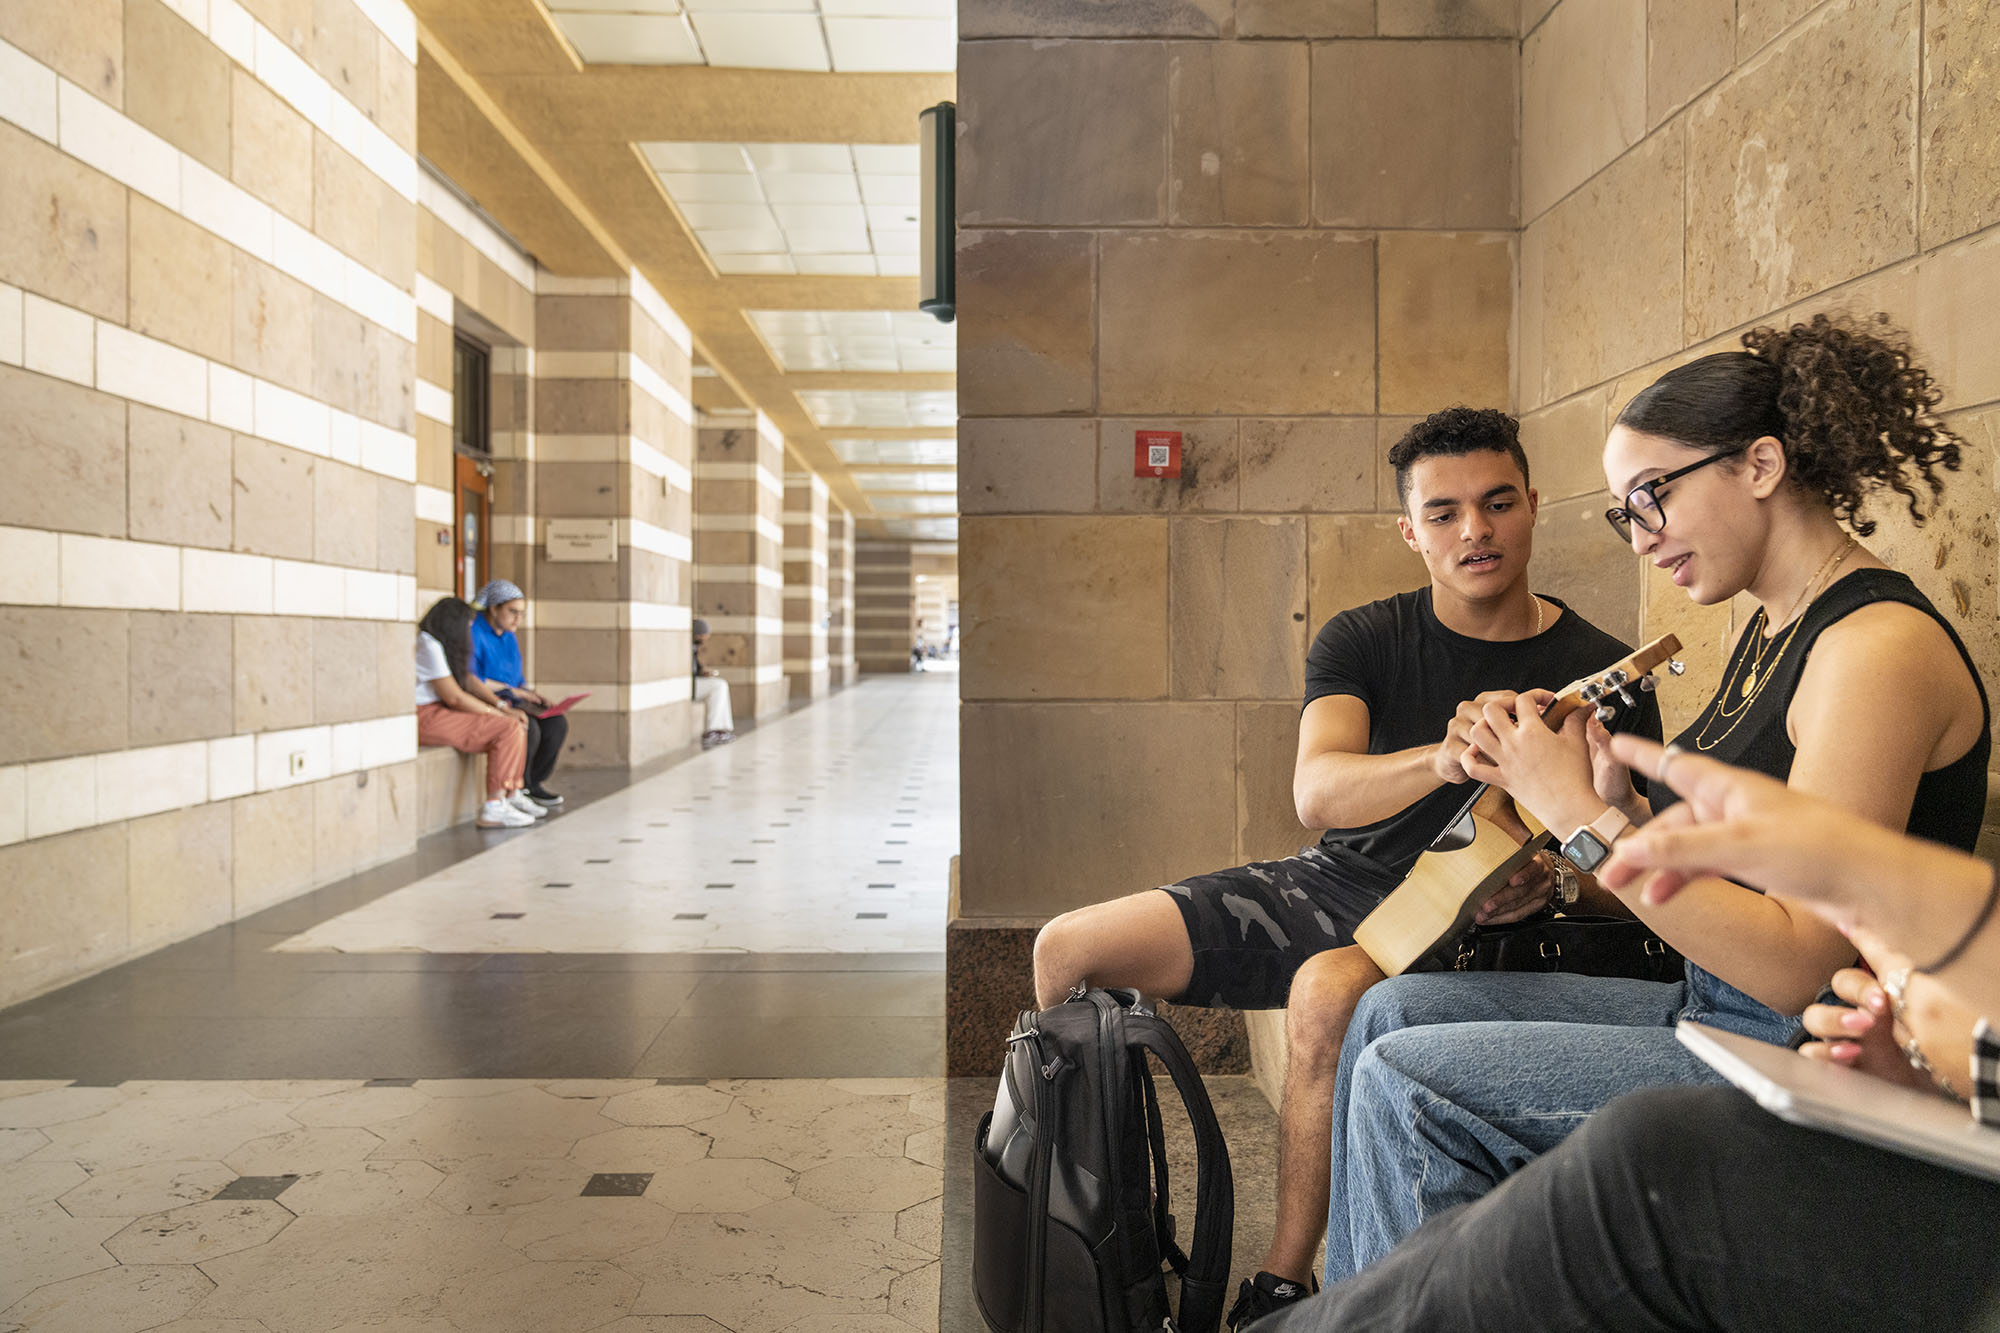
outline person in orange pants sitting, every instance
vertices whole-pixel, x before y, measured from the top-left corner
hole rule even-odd
[[[415,686],[419,744],[450,746],[465,753],[486,753],[486,798],[476,822],[482,828],[523,827],[547,813],[523,791],[526,750],[526,715],[506,707],[470,672],[473,608],[460,598],[446,597],[434,604],[420,620],[415,652]]]

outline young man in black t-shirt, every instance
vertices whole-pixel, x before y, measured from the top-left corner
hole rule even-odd
[[[1353,928],[1397,885],[1467,797],[1467,776],[1458,762],[1480,707],[1531,688],[1555,688],[1611,665],[1630,650],[1551,598],[1532,595],[1526,580],[1537,501],[1512,416],[1460,407],[1435,414],[1412,428],[1389,453],[1403,507],[1399,530],[1428,567],[1430,586],[1338,614],[1321,629],[1310,651],[1293,790],[1301,823],[1330,831],[1296,856],[1208,874],[1058,916],[1043,929],[1034,947],[1038,1003],[1050,1007],[1077,983],[1130,987],[1186,1005],[1248,1009],[1287,1008],[1288,1067],[1281,1105],[1277,1227],[1262,1272],[1246,1282],[1228,1319],[1232,1327],[1306,1295],[1327,1210],[1331,1103],[1342,1037],[1357,999],[1382,974],[1353,942]],[[1481,924],[1520,920],[1551,900],[1551,869],[1538,860],[1481,907]],[[1631,728],[1659,736],[1658,706],[1646,694]],[[1626,915],[1593,897],[1592,907]]]

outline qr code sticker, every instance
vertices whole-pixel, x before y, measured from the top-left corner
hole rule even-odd
[[[1148,466],[1162,468],[1170,466],[1170,447],[1162,444],[1150,444],[1148,448]]]

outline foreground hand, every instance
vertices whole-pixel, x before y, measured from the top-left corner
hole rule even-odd
[[[1636,823],[1643,822],[1642,815],[1650,815],[1632,782],[1631,769],[1614,755],[1611,748],[1611,732],[1596,718],[1594,710],[1584,710],[1587,718],[1585,725],[1591,761],[1593,790],[1606,804],[1620,810]]]
[[[525,726],[529,720],[529,714],[521,708],[514,707],[504,710],[509,717],[518,724]]]
[[[1552,731],[1542,720],[1539,713],[1555,698],[1551,692],[1540,690],[1519,694],[1512,709],[1490,702],[1469,731],[1472,749],[1461,762],[1472,779],[1503,787],[1517,803],[1535,814],[1546,828],[1566,832],[1596,816],[1603,806],[1591,787],[1591,769],[1581,713],[1571,715],[1560,732]]]
[[[1504,886],[1484,903],[1475,914],[1474,923],[1478,925],[1504,924],[1520,920],[1540,910],[1550,902],[1554,873],[1548,854],[1540,853],[1513,875]]]
[[[1900,1047],[1894,1029],[1889,998],[1875,977],[1863,969],[1849,968],[1836,973],[1831,982],[1834,993],[1854,1007],[1826,1004],[1809,1005],[1803,1016],[1805,1029],[1816,1039],[1799,1048],[1806,1057],[1853,1068],[1893,1083],[1935,1091],[1929,1080],[1911,1066]]]
[[[1496,706],[1512,713],[1518,697],[1515,691],[1486,691],[1459,705],[1433,757],[1433,769],[1447,783],[1462,784],[1471,779],[1463,763],[1468,751],[1472,749],[1471,730],[1483,717],[1486,707]]]
[[[1651,873],[1641,896],[1648,904],[1664,903],[1688,882],[1706,875],[1722,876],[1806,903],[1840,929],[1853,926],[1853,882],[1880,879],[1893,883],[1912,879],[1911,859],[1922,855],[1922,848],[1828,803],[1793,791],[1778,780],[1682,751],[1673,752],[1642,738],[1622,734],[1610,740],[1613,755],[1684,796],[1684,801],[1618,842],[1598,877],[1612,888],[1622,888]]]

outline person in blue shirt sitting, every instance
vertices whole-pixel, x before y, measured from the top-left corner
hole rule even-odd
[[[559,758],[567,733],[567,717],[538,718],[536,712],[551,706],[551,701],[525,686],[521,648],[515,632],[522,620],[525,607],[523,591],[509,580],[495,578],[482,588],[474,604],[480,611],[472,626],[473,672],[526,719],[526,783],[530,799],[547,808],[561,805],[563,797],[547,789],[546,783]]]

